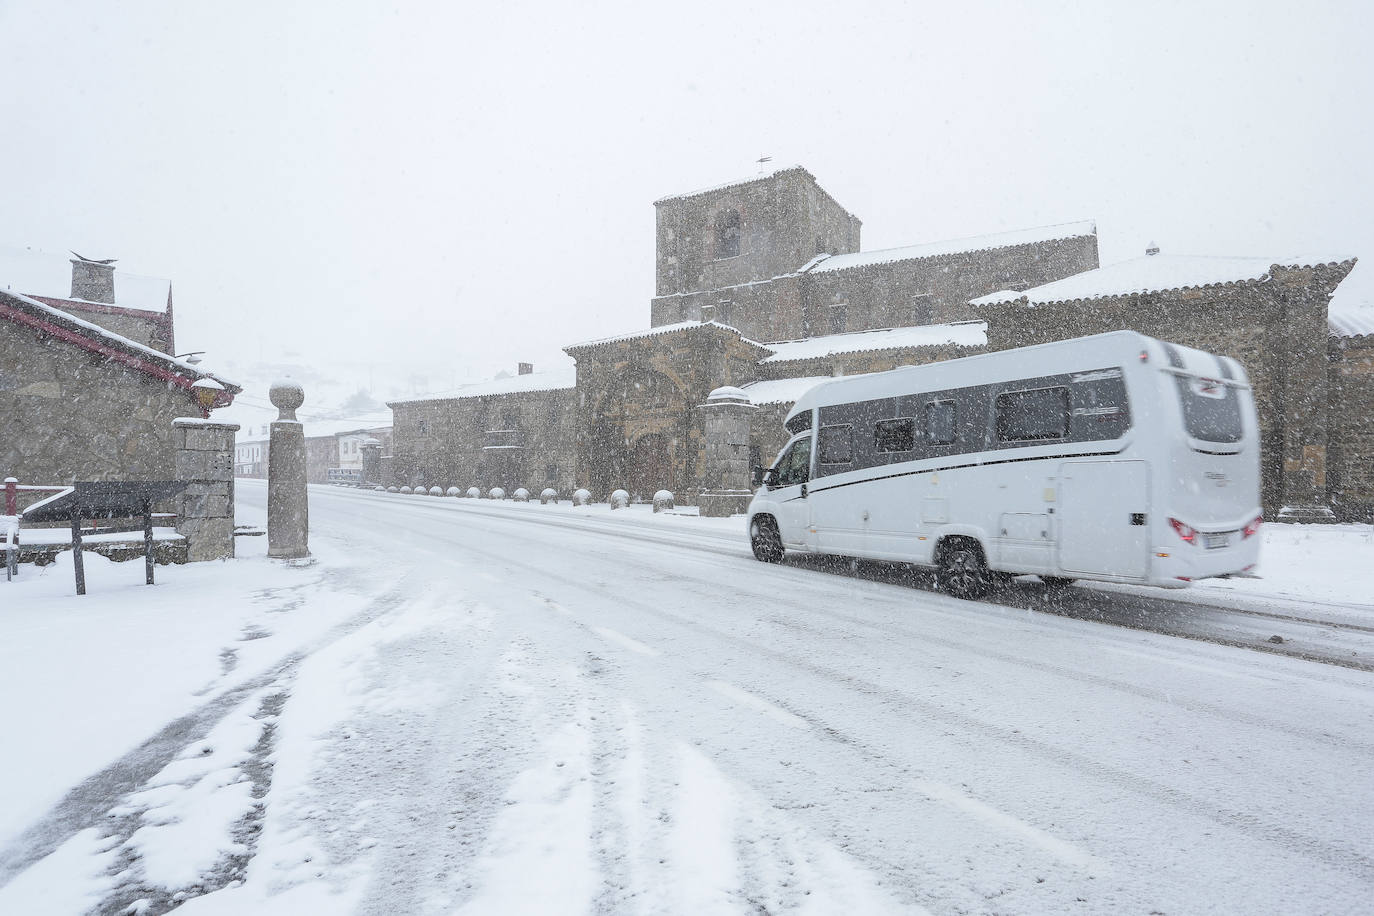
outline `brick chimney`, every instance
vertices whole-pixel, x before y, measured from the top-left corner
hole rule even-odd
[[[528,375],[533,373],[533,363],[522,362],[518,364],[518,375]]]
[[[108,304],[115,304],[114,279],[114,264],[110,262],[97,262],[80,259],[72,259],[71,299],[75,299]]]

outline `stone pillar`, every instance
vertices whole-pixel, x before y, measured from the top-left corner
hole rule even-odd
[[[307,452],[302,424],[296,418],[295,411],[304,401],[303,389],[299,384],[289,381],[277,381],[270,387],[269,396],[273,405],[279,409],[279,419],[270,424],[268,482],[268,557],[290,559],[308,556]]]
[[[237,424],[190,418],[180,418],[173,421],[175,479],[190,483],[177,499],[176,530],[187,540],[187,560],[194,562],[234,557],[234,489],[233,466],[234,435],[241,427]]]
[[[704,441],[705,459],[703,476],[698,498],[701,517],[724,517],[745,512],[753,494],[750,488],[749,445],[752,414],[755,409],[745,392],[738,388],[728,386],[715,389],[708,397],[707,403],[698,408],[704,415]]]
[[[385,482],[382,475],[382,442],[372,436],[363,440],[360,447],[362,455],[362,469],[360,487],[369,488],[384,485]]]

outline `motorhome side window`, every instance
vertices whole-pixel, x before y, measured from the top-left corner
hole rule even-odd
[[[926,407],[926,436],[928,444],[937,445],[945,445],[953,443],[956,438],[956,404],[952,401],[929,402]]]
[[[774,486],[780,487],[804,483],[809,479],[811,437],[807,436],[794,442],[780,457],[775,465],[776,471]]]
[[[914,420],[910,418],[899,418],[890,420],[878,421],[875,426],[874,441],[874,450],[880,453],[903,452],[913,451],[914,445]]]
[[[853,459],[852,425],[823,426],[819,431],[818,454],[819,463],[825,465],[851,464]]]
[[[1062,439],[1067,437],[1069,426],[1069,391],[1065,386],[1024,391],[1006,392],[997,397],[995,402],[997,438],[1002,442]]]

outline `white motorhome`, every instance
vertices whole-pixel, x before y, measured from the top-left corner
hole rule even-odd
[[[959,597],[979,597],[1012,575],[1035,574],[1054,586],[1080,579],[1180,587],[1202,578],[1247,573],[1258,563],[1261,516],[1257,417],[1246,372],[1236,360],[1122,331],[819,383],[798,400],[785,421],[791,437],[770,469],[754,468],[757,491],[748,509],[748,528],[756,558],[777,563],[787,550],[906,562],[935,567],[942,587]]]

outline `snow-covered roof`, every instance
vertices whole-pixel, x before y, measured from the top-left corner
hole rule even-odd
[[[0,248],[0,289],[25,295],[80,301],[71,298],[72,265],[70,257],[38,251]],[[166,312],[171,284],[169,280],[140,276],[115,269],[114,278],[115,306],[147,311]],[[109,303],[92,303],[99,306]]]
[[[101,326],[27,296],[4,289],[4,292],[29,310],[40,313],[46,319],[54,319],[78,332],[79,335],[103,344],[113,344],[116,349],[125,351],[143,360],[149,360],[182,376],[198,380],[209,378],[236,392],[243,390],[241,386],[218,374],[199,369],[190,363],[114,333]]]
[[[1337,310],[1334,305],[1328,315],[1328,330],[1334,337],[1350,337],[1368,335],[1374,335],[1374,306],[1367,305]]]
[[[1126,295],[1149,292],[1218,286],[1267,278],[1273,266],[1301,267],[1341,262],[1345,259],[1300,258],[1216,257],[1154,254],[1143,256],[1085,272],[1022,292],[1007,289],[972,300],[971,305],[1000,304],[1024,299],[1029,305]]]
[[[394,407],[399,405],[435,401],[450,400],[518,393],[572,389],[576,387],[576,366],[532,373],[463,386],[449,390],[389,401],[388,406]]]
[[[712,327],[728,331],[738,336],[745,342],[761,347],[768,346],[746,338],[735,328],[715,321],[705,322],[690,320],[655,327],[616,336],[585,341],[565,347],[564,352],[608,344],[653,337],[695,328]]]
[[[761,173],[716,185],[687,192],[669,195],[654,201],[656,205],[664,202],[688,198],[737,186],[741,186],[775,177],[786,172],[797,170],[806,173],[809,177],[810,173],[803,167],[796,164],[789,164],[780,166]]]
[[[794,402],[804,393],[817,384],[830,380],[833,376],[811,376],[794,378],[761,381],[743,386],[743,390],[753,404],[762,405],[782,403],[789,404]]]
[[[1096,227],[1094,221],[1078,221],[993,234],[949,240],[904,247],[829,256],[810,268],[811,273],[829,272],[870,265],[1003,248],[1049,241],[1095,235]]]
[[[826,336],[787,342],[764,344],[774,352],[761,362],[784,362],[827,357],[846,353],[945,345],[950,344],[969,347],[985,346],[987,341],[987,323],[980,321],[947,324],[892,328]]]
[[[1374,334],[1374,278],[1368,265],[1357,264],[1342,282],[1333,295],[1328,307],[1328,328],[1332,336],[1349,337]]]

